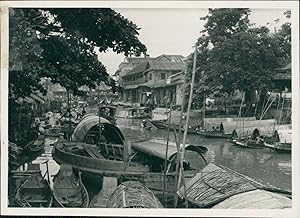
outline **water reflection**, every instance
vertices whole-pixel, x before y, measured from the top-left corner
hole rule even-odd
[[[200,145],[208,147],[208,151],[205,157],[208,162],[213,161],[217,163],[257,179],[286,189],[291,190],[291,154],[282,154],[271,151],[268,149],[252,149],[236,146],[224,139],[214,139],[202,138],[201,136],[190,134],[187,139],[187,143]],[[159,129],[150,131],[142,131],[140,127],[142,120],[133,119],[131,120],[121,119],[117,120],[117,124],[122,131],[126,139],[131,141],[139,139],[153,138],[160,139],[166,139],[168,131]],[[170,140],[175,140],[174,134],[170,133]]]

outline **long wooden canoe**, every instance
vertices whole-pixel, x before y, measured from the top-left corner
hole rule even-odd
[[[88,147],[93,148],[91,145],[80,142],[59,142],[54,145],[53,154],[53,159],[59,163],[71,164],[75,168],[79,168],[81,171],[91,173],[98,175],[110,176],[127,175],[140,175],[145,173],[149,171],[149,168],[141,164],[132,162],[128,162],[111,160],[105,159],[99,155],[101,153],[97,153],[96,149],[88,149],[91,151],[87,154],[87,149],[84,149],[84,147]],[[94,156],[90,156],[92,152]]]
[[[53,187],[54,205],[58,207],[65,207],[78,208],[76,207],[83,208],[87,208],[89,204],[89,196],[87,191],[85,187],[80,178],[80,173],[82,172],[79,172],[79,178],[76,178],[74,174],[73,169],[71,165],[63,164],[62,164],[58,173],[54,178],[53,183]]]
[[[273,150],[279,153],[291,153],[292,150],[291,145],[293,144],[289,143],[285,143],[279,142],[269,143],[265,142],[264,145],[264,146]]]

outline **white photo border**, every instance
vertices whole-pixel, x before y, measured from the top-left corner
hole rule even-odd
[[[75,216],[122,216],[137,217],[152,216],[163,217],[167,216],[172,217],[257,217],[299,217],[300,213],[299,201],[300,179],[299,160],[300,154],[299,141],[300,131],[299,127],[300,121],[299,111],[300,111],[299,96],[300,92],[299,87],[299,1],[83,1],[0,1],[1,11],[1,70],[0,85],[1,107],[0,106],[1,117],[0,125],[1,147],[1,215],[50,215],[65,216],[70,215]],[[256,8],[269,9],[276,8],[291,9],[292,37],[292,138],[293,143],[292,154],[292,208],[280,210],[276,209],[261,210],[231,209],[156,209],[134,209],[86,208],[8,208],[8,182],[7,178],[8,172],[8,151],[7,147],[8,139],[8,56],[9,49],[8,42],[9,33],[8,24],[8,8],[15,7],[36,8],[40,7],[73,8],[102,8],[106,7],[113,8]]]

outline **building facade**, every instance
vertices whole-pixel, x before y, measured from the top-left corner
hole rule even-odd
[[[145,104],[150,102],[155,105],[160,106],[166,106],[166,102],[172,102],[173,105],[180,105],[182,100],[181,87],[183,83],[183,77],[185,66],[184,57],[180,55],[162,55],[155,58],[148,58],[143,61],[127,72],[122,75],[122,77],[119,73],[120,80],[118,81],[122,81],[122,85],[124,89],[122,97],[124,101],[132,103],[136,103]]]

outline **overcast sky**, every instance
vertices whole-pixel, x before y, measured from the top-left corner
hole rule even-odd
[[[199,36],[205,22],[200,20],[200,17],[207,15],[209,9],[185,9],[114,9],[122,15],[130,20],[140,28],[139,33],[139,40],[146,45],[148,54],[153,58],[162,54],[176,54],[186,56],[190,54],[193,50],[193,46]],[[271,30],[274,31],[274,27],[279,28],[283,23],[287,21],[283,13],[288,9],[277,9],[252,9],[252,12],[249,18],[251,23],[255,23],[258,25],[264,25],[268,24]],[[120,63],[124,60],[124,55],[120,54],[119,55],[109,51],[106,53],[102,53],[98,55],[99,59],[106,67],[109,74],[112,75],[116,72]],[[280,20],[276,25],[275,21],[278,17]]]

